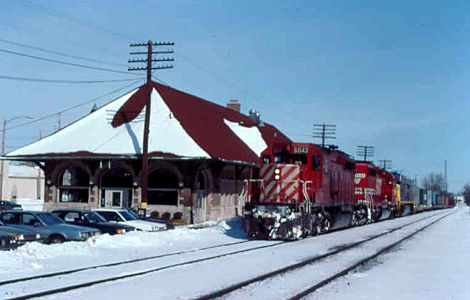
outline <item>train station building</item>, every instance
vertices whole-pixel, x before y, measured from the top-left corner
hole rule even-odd
[[[249,116],[240,113],[240,105],[234,100],[225,107],[153,81],[151,96],[149,146],[148,209],[166,217],[180,219],[188,224],[231,217],[241,212],[244,180],[251,178],[258,169],[260,161],[259,155],[270,143],[291,141],[284,134],[270,124],[262,122],[256,114]],[[45,210],[72,207],[91,209],[101,207],[116,208],[139,207],[141,202],[141,187],[140,178],[145,108],[147,89],[142,86],[106,104],[57,132],[8,154],[7,159],[35,162],[43,168],[45,177]]]

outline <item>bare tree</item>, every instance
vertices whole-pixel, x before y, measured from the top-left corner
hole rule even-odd
[[[430,174],[424,177],[422,181],[422,185],[425,189],[440,193],[443,193],[445,190],[445,179],[443,175],[441,174],[430,173]]]
[[[470,205],[470,184],[465,184],[462,191],[462,194],[464,198],[465,203],[469,205]]]

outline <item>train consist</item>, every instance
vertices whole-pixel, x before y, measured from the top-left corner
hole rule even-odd
[[[362,225],[368,223],[413,213],[417,210],[428,207],[442,207],[451,204],[448,195],[441,195],[418,188],[416,183],[397,173],[390,172],[373,164],[369,161],[356,161],[349,155],[334,147],[324,148],[318,145],[306,143],[280,143],[269,146],[261,155],[263,163],[256,178],[245,182],[245,197],[244,220],[246,233],[252,237],[267,239],[295,239],[326,232],[338,228]]]

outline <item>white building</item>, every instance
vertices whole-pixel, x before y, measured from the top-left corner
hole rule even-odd
[[[34,166],[30,164],[18,164],[14,162],[1,161],[4,165],[4,173],[3,180],[0,181],[2,186],[0,198],[7,200],[21,199],[40,200],[44,201],[44,193],[45,181],[44,172],[38,166]]]

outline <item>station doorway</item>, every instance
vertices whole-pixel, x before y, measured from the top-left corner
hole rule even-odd
[[[101,178],[101,207],[108,208],[127,208],[131,206],[132,197],[133,181],[133,177],[131,173],[123,168],[119,167],[115,167],[106,171]]]

